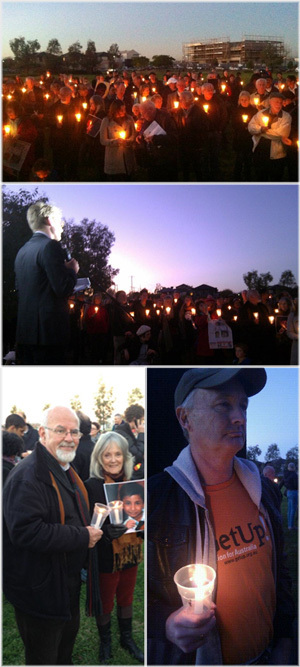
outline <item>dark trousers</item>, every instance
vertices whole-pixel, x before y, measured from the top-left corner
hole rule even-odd
[[[76,577],[76,584],[69,589],[70,599],[71,619],[67,621],[56,619],[45,619],[32,616],[21,611],[15,608],[15,614],[19,632],[24,644],[25,650],[25,665],[72,665],[72,654],[75,641],[79,629],[80,619],[79,601],[80,589],[80,578]]]

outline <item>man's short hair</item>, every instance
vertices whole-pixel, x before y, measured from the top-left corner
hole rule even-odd
[[[125,496],[139,495],[144,502],[144,487],[140,484],[137,482],[128,482],[127,484],[123,484],[121,487],[119,494],[120,500],[123,500]]]
[[[21,437],[15,433],[6,431],[3,431],[2,436],[2,456],[20,456],[23,451],[23,442]]]
[[[61,217],[62,213],[60,209],[57,207],[42,201],[38,201],[30,206],[27,211],[27,221],[30,228],[33,232],[38,230],[42,230],[46,227],[48,218],[52,216],[56,215]]]
[[[76,414],[80,423],[79,427],[80,431],[83,435],[89,435],[91,430],[92,423],[89,417],[81,411],[77,409]]]
[[[13,413],[8,416],[5,421],[5,428],[7,429],[11,426],[18,428],[26,427],[26,423],[24,419],[19,415],[15,413]]]
[[[144,408],[141,406],[137,404],[133,404],[126,409],[124,415],[126,422],[129,422],[140,419],[144,417]]]

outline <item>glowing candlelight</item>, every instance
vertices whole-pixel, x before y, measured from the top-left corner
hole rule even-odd
[[[44,96],[44,97],[47,101],[50,97],[50,94],[46,93]]]
[[[49,78],[50,77],[50,73],[48,70],[46,73],[46,77]]]
[[[69,306],[69,307],[71,310],[74,309],[74,303],[70,303]]]
[[[189,607],[193,613],[200,614],[211,607],[212,595],[216,574],[215,570],[209,566],[201,564],[194,564],[192,565],[188,565],[182,568],[175,573],[174,580],[176,584],[184,606]]]
[[[8,100],[11,100],[12,99],[12,95],[10,94],[8,94],[7,97]]]
[[[138,129],[138,123],[136,122],[135,121],[134,125],[136,132]]]
[[[169,315],[171,311],[171,307],[167,306],[169,307],[166,307],[166,311],[167,315]]]
[[[135,314],[133,310],[132,312],[130,312],[131,317],[134,317]]]
[[[39,82],[40,85],[43,85],[44,82],[41,80]]]
[[[153,303],[153,308],[156,308],[156,303]]]
[[[135,90],[133,93],[133,97],[136,98],[137,98],[137,93]]]
[[[270,324],[273,324],[275,319],[275,317],[271,315],[268,319],[269,319]]]
[[[197,97],[194,98],[196,102],[197,101],[200,99]]]
[[[259,314],[258,312],[254,312],[253,315],[255,319],[255,320],[257,323],[259,318]]]
[[[59,124],[62,124],[63,119],[63,115],[57,115],[57,120]]]
[[[110,508],[107,506],[100,503],[95,503],[91,522],[91,526],[100,529],[104,521],[110,512]]]
[[[111,520],[114,525],[119,525],[123,523],[123,502],[118,500],[107,503],[110,510],[110,514]]]
[[[148,310],[147,308],[145,312],[147,317],[149,316],[150,312],[149,308]]]
[[[299,140],[297,140],[296,142],[297,144],[298,149],[299,147]]]
[[[244,83],[244,81],[240,81],[240,84],[243,85]]]
[[[10,125],[4,125],[4,131],[6,136],[8,136],[10,134],[11,130]]]
[[[94,311],[95,309],[95,313],[97,313],[99,311],[99,307],[97,306],[95,306]]]
[[[88,106],[89,105],[85,102],[83,102],[82,105],[83,109],[85,109],[86,110]]]
[[[22,93],[26,93],[26,88],[24,87],[20,90],[22,90]]]
[[[176,110],[179,106],[179,101],[174,101],[174,107]]]
[[[76,112],[75,117],[78,123],[79,122],[81,121],[81,113],[77,113]]]
[[[159,316],[161,311],[159,310],[161,309],[157,309],[156,312],[157,316]]]
[[[237,321],[238,317],[236,314],[233,318],[234,321]]]
[[[120,131],[119,134],[120,139],[124,140],[126,137],[126,132],[124,131]]]
[[[285,84],[281,84],[280,87],[282,91],[285,87]]]
[[[174,303],[175,305],[178,301],[178,299],[176,298],[174,298]]]
[[[222,84],[221,87],[221,91],[224,93],[226,89],[226,85],[224,84]]]
[[[262,116],[262,120],[265,127],[267,127],[269,122],[269,117],[267,116]]]
[[[152,92],[155,93],[156,91],[156,87],[152,87]]]
[[[196,315],[196,310],[197,309],[193,308],[191,310],[192,315]]]
[[[254,102],[255,106],[258,106],[260,103],[260,98],[258,97],[254,97]]]
[[[219,318],[220,316],[221,318],[222,313],[221,309],[217,309],[216,312]]]
[[[228,310],[230,311],[231,310],[231,306],[229,304],[228,306]]]
[[[242,117],[243,122],[246,123],[248,120],[248,116],[247,114],[243,114]]]
[[[147,99],[147,97],[145,96],[142,97],[142,102],[145,102]]]
[[[279,313],[279,309],[275,308],[277,309],[274,309],[275,314],[278,314]]]
[[[203,107],[203,108],[206,114],[207,112],[208,114],[209,106],[208,104],[204,104]]]

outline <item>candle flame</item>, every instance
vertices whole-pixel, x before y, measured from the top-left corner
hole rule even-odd
[[[206,114],[207,112],[208,114],[209,106],[208,104],[204,104],[203,107],[203,108]]]
[[[268,126],[269,121],[269,117],[267,116],[263,116],[262,119],[263,122],[266,127]]]
[[[83,102],[82,105],[83,109],[87,109],[87,105],[88,106],[86,102]]]
[[[81,120],[81,115],[80,113],[76,113],[75,116],[76,119],[79,123]]]
[[[125,131],[121,131],[119,132],[119,136],[121,139],[125,139],[126,137],[126,133]]]
[[[254,99],[254,103],[257,107],[259,105],[260,101],[259,97],[255,97]]]
[[[5,125],[4,127],[4,131],[6,135],[9,135],[11,130],[10,125]]]
[[[176,108],[176,110],[179,106],[179,101],[174,101],[174,108]]]
[[[62,115],[58,115],[57,117],[58,123],[62,123],[63,119],[63,116]]]
[[[248,116],[247,114],[243,114],[242,117],[244,123],[246,123],[248,120]]]

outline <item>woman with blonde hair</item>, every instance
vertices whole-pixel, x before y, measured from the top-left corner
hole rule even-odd
[[[120,633],[120,644],[125,649],[139,662],[144,663],[144,657],[142,652],[135,643],[132,636],[132,606],[138,566],[142,559],[142,541],[141,533],[129,533],[125,534],[126,526],[111,525],[108,518],[102,527],[104,547],[98,550],[98,567],[100,595],[102,606],[102,614],[95,617],[100,637],[100,661],[105,664],[112,657],[111,646],[111,613],[113,609],[115,596],[117,603],[117,614]],[[131,479],[134,460],[129,451],[127,440],[118,433],[111,431],[101,435],[96,444],[92,453],[90,467],[90,477],[85,483],[88,492],[91,510],[96,502],[107,504],[104,491],[104,484],[123,482]]]

